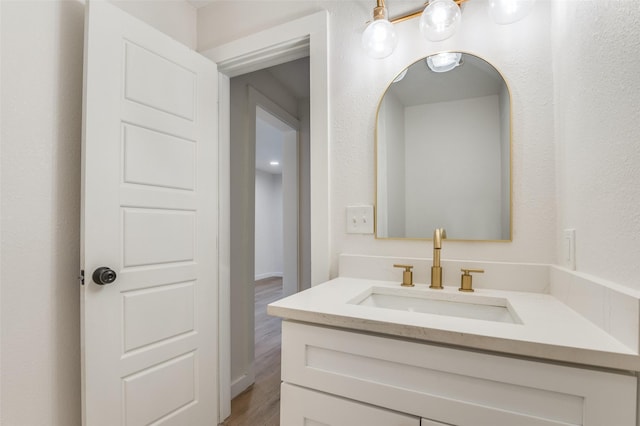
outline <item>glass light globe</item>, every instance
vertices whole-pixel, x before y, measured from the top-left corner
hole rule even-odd
[[[369,24],[363,33],[362,38],[362,46],[370,57],[380,59],[387,57],[394,51],[398,43],[398,38],[394,27],[387,19],[377,19]]]
[[[426,58],[426,61],[429,68],[434,72],[440,73],[449,71],[460,65],[461,63],[462,54],[459,52],[445,52],[433,55]]]
[[[492,20],[498,24],[510,24],[518,21],[526,16],[532,8],[535,0],[490,0],[488,3],[488,11]]]
[[[433,41],[439,41],[444,40],[450,37],[456,32],[461,20],[461,14],[459,6],[452,0],[436,0],[429,3],[422,13],[419,24],[421,32],[426,39]]]

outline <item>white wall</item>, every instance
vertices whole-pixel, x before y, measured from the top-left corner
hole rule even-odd
[[[299,211],[298,202],[300,189],[298,183],[299,183],[298,150],[298,132],[291,128],[283,132],[282,184],[283,200],[282,214],[283,232],[283,296],[287,296],[297,293],[299,286],[299,275],[298,258],[299,236],[298,232],[299,222]]]
[[[601,0],[602,1],[553,2],[553,63],[556,125],[555,129],[558,161],[558,238],[564,228],[576,228],[576,262],[578,271],[606,279],[636,289],[640,289],[640,57],[640,5],[636,2]],[[563,261],[561,254],[557,260],[561,265]]]
[[[185,0],[162,0],[158,1],[140,0],[108,0],[130,14],[145,22],[164,33],[192,49],[195,49],[197,45],[197,10]]]
[[[276,276],[282,276],[283,270],[283,218],[282,175],[256,170],[255,189],[255,280]]]
[[[306,289],[311,287],[311,231],[310,219],[311,215],[310,198],[310,191],[302,189],[299,193],[299,213],[300,217],[299,228],[299,251],[298,255],[300,260],[300,278],[299,289]],[[299,142],[299,188],[310,188],[310,102],[309,98],[299,99],[298,117],[300,121]]]
[[[447,239],[473,239],[490,240],[501,239],[501,170],[500,121],[498,95],[420,105],[405,108],[405,157],[402,168],[396,169],[396,173],[404,171],[406,175],[406,235],[431,238],[434,228],[447,229]],[[464,125],[459,124],[460,117],[464,117]]]
[[[10,426],[71,426],[80,424],[80,323],[79,282],[80,218],[80,170],[84,5],[79,1],[22,1],[1,1],[1,105],[2,109],[1,150],[1,273],[1,375],[0,424]],[[195,16],[192,7],[182,1],[167,1],[160,7],[149,2],[120,5],[140,13],[153,10],[148,19],[164,18],[155,25],[176,36],[195,27]],[[193,35],[181,40],[193,46]]]
[[[513,243],[486,243],[446,242],[442,254],[445,258],[534,262],[552,262],[555,258],[555,228],[549,224],[555,223],[555,169],[553,136],[552,79],[549,58],[550,45],[549,4],[540,1],[530,16],[516,24],[508,26],[493,25],[488,20],[484,1],[476,0],[466,3],[462,31],[445,42],[429,43],[422,41],[416,19],[396,25],[401,43],[393,55],[381,61],[368,58],[361,48],[360,40],[365,24],[371,17],[373,5],[370,1],[337,2],[333,1],[275,2],[248,1],[215,3],[199,13],[198,45],[201,50],[324,8],[330,12],[330,174],[332,275],[336,276],[338,253],[350,253],[420,257],[431,256],[430,242],[377,240],[373,236],[345,235],[345,206],[355,204],[374,204],[374,139],[375,117],[378,102],[389,82],[405,66],[431,53],[449,49],[459,49],[479,55],[493,64],[503,73],[511,88],[513,101],[514,239]],[[391,3],[391,16],[422,2]]]

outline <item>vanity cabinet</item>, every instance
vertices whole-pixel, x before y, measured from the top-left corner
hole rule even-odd
[[[636,426],[636,399],[637,377],[623,372],[597,370],[549,363],[470,350],[465,350],[405,339],[288,321],[283,321],[281,418],[283,426],[323,425],[347,425],[498,426],[504,425],[533,426],[585,425],[590,426]]]
[[[283,383],[281,387],[281,401],[287,402],[281,410],[281,425],[320,426],[328,425],[333,426],[352,426],[356,425],[369,426],[420,426],[420,421],[418,417],[395,412],[381,408],[326,394],[289,384]]]

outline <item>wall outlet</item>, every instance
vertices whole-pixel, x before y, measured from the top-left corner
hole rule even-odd
[[[562,249],[563,263],[565,267],[571,270],[576,270],[575,247],[575,236],[576,232],[575,229],[565,229],[563,232],[563,247]]]
[[[373,234],[374,230],[373,215],[373,206],[348,206],[346,210],[347,230],[345,231],[349,234]]]

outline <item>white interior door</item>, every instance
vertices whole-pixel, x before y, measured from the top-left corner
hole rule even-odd
[[[92,1],[87,4],[85,52],[85,96],[84,100],[82,266],[86,276],[82,295],[83,424],[88,425],[213,425],[218,421],[217,373],[217,73],[215,64],[106,2]],[[93,281],[93,272],[101,267],[109,267],[117,276],[113,283],[100,285]]]

